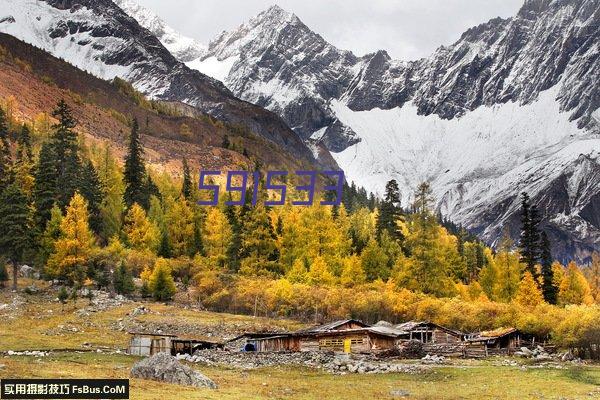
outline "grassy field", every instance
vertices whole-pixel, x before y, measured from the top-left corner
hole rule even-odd
[[[455,360],[449,365],[434,367],[432,372],[418,375],[396,374],[374,375],[337,375],[296,367],[265,368],[247,371],[229,368],[191,365],[220,385],[218,390],[196,389],[150,381],[131,379],[131,398],[143,400],[158,399],[375,399],[400,398],[401,393],[409,393],[409,399],[600,399],[600,366],[561,365],[560,367],[512,366],[501,365],[501,358],[480,361]],[[90,343],[92,349],[107,347],[103,352],[55,352],[46,357],[0,356],[0,378],[34,377],[59,378],[128,378],[130,367],[139,359],[110,351],[126,347],[128,334],[115,329],[115,322],[129,318],[128,313],[142,303],[132,302],[82,317],[76,311],[87,305],[87,299],[63,306],[47,294],[19,295],[22,303],[10,312],[0,311],[0,350],[83,349],[83,343]],[[231,328],[248,327],[252,329],[271,328],[294,329],[302,325],[292,321],[265,319],[234,315],[195,311],[172,305],[144,303],[153,313],[136,316],[135,320],[155,323],[184,324],[202,327]],[[0,305],[10,303],[15,295],[5,290],[0,292]]]
[[[518,367],[495,366],[487,362],[472,362],[462,366],[454,365],[436,368],[430,373],[422,375],[389,374],[381,375],[349,375],[337,376],[300,368],[267,368],[249,371],[211,367],[197,368],[220,386],[218,390],[194,389],[150,381],[131,379],[131,398],[143,400],[189,399],[384,399],[397,397],[393,393],[408,392],[411,399],[587,399],[600,398],[600,367],[573,367],[566,369],[530,368],[523,370]],[[131,365],[138,359],[128,356],[90,353],[74,354],[70,353],[35,359],[30,357],[7,357],[0,360],[5,366],[0,372],[0,377],[83,378],[127,378]]]

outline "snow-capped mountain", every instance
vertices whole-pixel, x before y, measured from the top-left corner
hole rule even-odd
[[[185,62],[189,62],[202,56],[207,50],[206,46],[194,39],[184,36],[165,24],[163,20],[150,10],[142,7],[134,0],[113,0],[119,7],[129,15],[135,15],[135,19],[144,27],[151,31],[170,52],[174,56],[179,60]]]
[[[307,147],[279,116],[258,106],[238,99],[220,82],[188,67],[173,56],[150,31],[144,28],[111,0],[0,0],[0,31],[9,34],[38,47],[98,77],[108,80],[119,77],[131,82],[137,89],[155,99],[184,102],[227,122],[244,126],[279,145],[301,159],[314,163],[317,152],[328,155],[327,151],[315,146]],[[163,29],[162,40],[178,37],[171,30]],[[170,43],[171,48],[184,48],[183,43]],[[332,160],[325,158],[327,165],[336,165]],[[154,21],[146,13],[146,22]]]
[[[557,251],[558,256],[584,258],[590,249],[600,247],[600,135],[600,0],[527,0],[515,17],[505,19],[497,18],[468,30],[453,45],[441,47],[429,57],[414,61],[393,60],[384,50],[360,57],[331,45],[294,15],[275,5],[230,32],[224,32],[211,41],[206,52],[186,65],[222,81],[237,96],[278,113],[305,141],[325,143],[349,178],[371,190],[380,193],[386,181],[395,177],[403,189],[404,205],[410,201],[412,189],[425,179],[432,183],[440,211],[478,233],[489,242],[496,241],[505,225],[516,235],[518,228],[518,194],[526,190],[543,209],[545,228],[562,248]]]

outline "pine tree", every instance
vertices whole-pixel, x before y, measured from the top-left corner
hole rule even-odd
[[[542,291],[545,301],[551,304],[557,304],[558,289],[554,281],[554,274],[552,265],[553,261],[550,246],[550,242],[546,233],[544,231],[541,236],[541,265],[542,287]]]
[[[34,178],[32,174],[33,165],[30,132],[27,125],[23,124],[21,131],[18,137],[17,143],[16,156],[13,169],[14,169],[14,178],[28,198],[30,198],[32,194],[34,185]]]
[[[69,297],[69,294],[64,286],[61,286],[60,290],[58,292],[57,297],[63,308],[64,308],[64,304],[65,304]]]
[[[431,212],[431,206],[434,200],[432,196],[432,190],[430,184],[427,182],[422,182],[418,187],[415,193],[414,197],[413,208],[415,213],[422,214],[426,214]]]
[[[33,195],[36,212],[35,220],[39,230],[44,231],[47,223],[50,218],[52,209],[56,201],[57,193],[56,183],[58,178],[58,174],[56,164],[56,157],[54,153],[54,147],[50,144],[44,144],[40,151],[38,163],[35,170],[35,182],[33,191]]]
[[[182,164],[183,166],[183,178],[182,193],[184,197],[188,200],[191,200],[192,196],[192,184],[190,172],[190,169],[186,158],[183,158]]]
[[[17,160],[27,160],[31,161],[33,157],[31,141],[31,132],[29,128],[26,124],[23,124],[21,131],[18,137],[17,144],[18,149],[17,152]]]
[[[276,242],[277,237],[275,233],[266,208],[261,205],[259,205],[244,216],[244,221],[241,233],[241,245],[240,249],[241,265],[240,272],[246,275],[255,276],[273,276],[281,273],[280,266],[278,262],[279,254]]]
[[[238,215],[234,206],[225,206],[225,210],[224,212],[231,228],[231,238],[226,253],[226,257],[230,271],[236,272],[240,269],[239,251],[241,244],[241,233],[242,227]],[[229,192],[229,201],[231,201],[231,195]]]
[[[55,251],[50,257],[47,264],[47,272],[49,276],[69,281],[72,283],[76,282],[81,283],[85,277],[88,261],[94,246],[94,239],[88,223],[88,214],[86,200],[77,192],[73,197],[67,208],[65,217],[61,220],[61,237],[55,242]]]
[[[87,160],[82,169],[82,180],[80,190],[88,205],[89,215],[89,221],[90,227],[96,234],[100,234],[103,225],[101,209],[103,198],[103,188],[95,168],[90,160]]]
[[[4,189],[8,185],[10,181],[11,169],[11,159],[10,148],[8,138],[8,127],[6,115],[4,110],[0,107],[0,190]]]
[[[31,226],[30,209],[28,203],[27,198],[21,189],[16,183],[12,183],[4,189],[0,195],[0,252],[13,266],[13,289],[16,289],[18,264],[22,262],[24,254],[31,244]]]
[[[133,293],[135,288],[132,275],[124,264],[125,263],[120,263],[114,272],[113,279],[113,283],[115,292],[119,294],[125,295],[129,295]]]
[[[55,183],[55,191],[59,206],[64,209],[70,201],[75,192],[80,189],[82,181],[81,173],[82,167],[77,139],[77,135],[74,130],[77,123],[73,115],[72,110],[63,99],[58,104],[52,115],[59,121],[52,126],[53,132],[51,144],[53,148],[53,154],[57,177]]]
[[[143,156],[144,152],[140,140],[139,127],[137,119],[133,119],[132,127],[127,154],[125,158],[124,180],[125,184],[124,200],[127,207],[131,207],[135,203],[139,204],[143,209],[148,209],[149,205],[149,199],[148,192],[149,188]]]
[[[381,204],[380,212],[377,221],[377,234],[379,239],[383,231],[387,231],[392,238],[396,240],[403,240],[403,235],[398,225],[398,221],[401,219],[400,198],[399,186],[395,180],[390,180],[386,185],[384,199]]]
[[[148,287],[152,295],[156,301],[166,301],[171,300],[176,291],[176,287],[174,282],[168,262],[164,259],[161,258],[156,261],[153,271],[148,280]]]
[[[522,227],[519,245],[521,256],[521,262],[526,265],[527,270],[536,278],[538,274],[536,267],[540,260],[540,244],[539,219],[536,207],[530,204],[530,198],[528,194],[524,192],[521,195],[521,202],[522,206],[521,211],[521,221]]]
[[[51,211],[51,216],[41,237],[40,244],[40,253],[39,255],[41,264],[45,265],[48,259],[55,251],[55,244],[62,234],[61,227],[62,218],[63,218],[60,208],[56,205],[54,205]]]

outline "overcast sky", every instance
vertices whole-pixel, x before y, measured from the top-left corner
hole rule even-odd
[[[184,34],[206,43],[222,30],[231,30],[271,5],[276,4],[294,13],[313,30],[338,47],[352,51],[359,55],[381,49],[387,50],[392,57],[409,60],[429,55],[439,46],[454,43],[466,29],[496,17],[507,17],[516,14],[524,0],[137,0],[144,6],[156,12],[170,25]]]

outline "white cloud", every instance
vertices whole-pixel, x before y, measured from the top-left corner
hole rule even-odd
[[[382,49],[387,50],[392,57],[409,60],[427,56],[439,46],[454,43],[466,29],[497,17],[507,17],[515,15],[524,0],[316,0],[137,0],[143,5],[155,11],[174,28],[187,35],[206,43],[222,30],[231,30],[274,3],[294,13],[313,30],[338,47],[351,50],[358,55]]]

